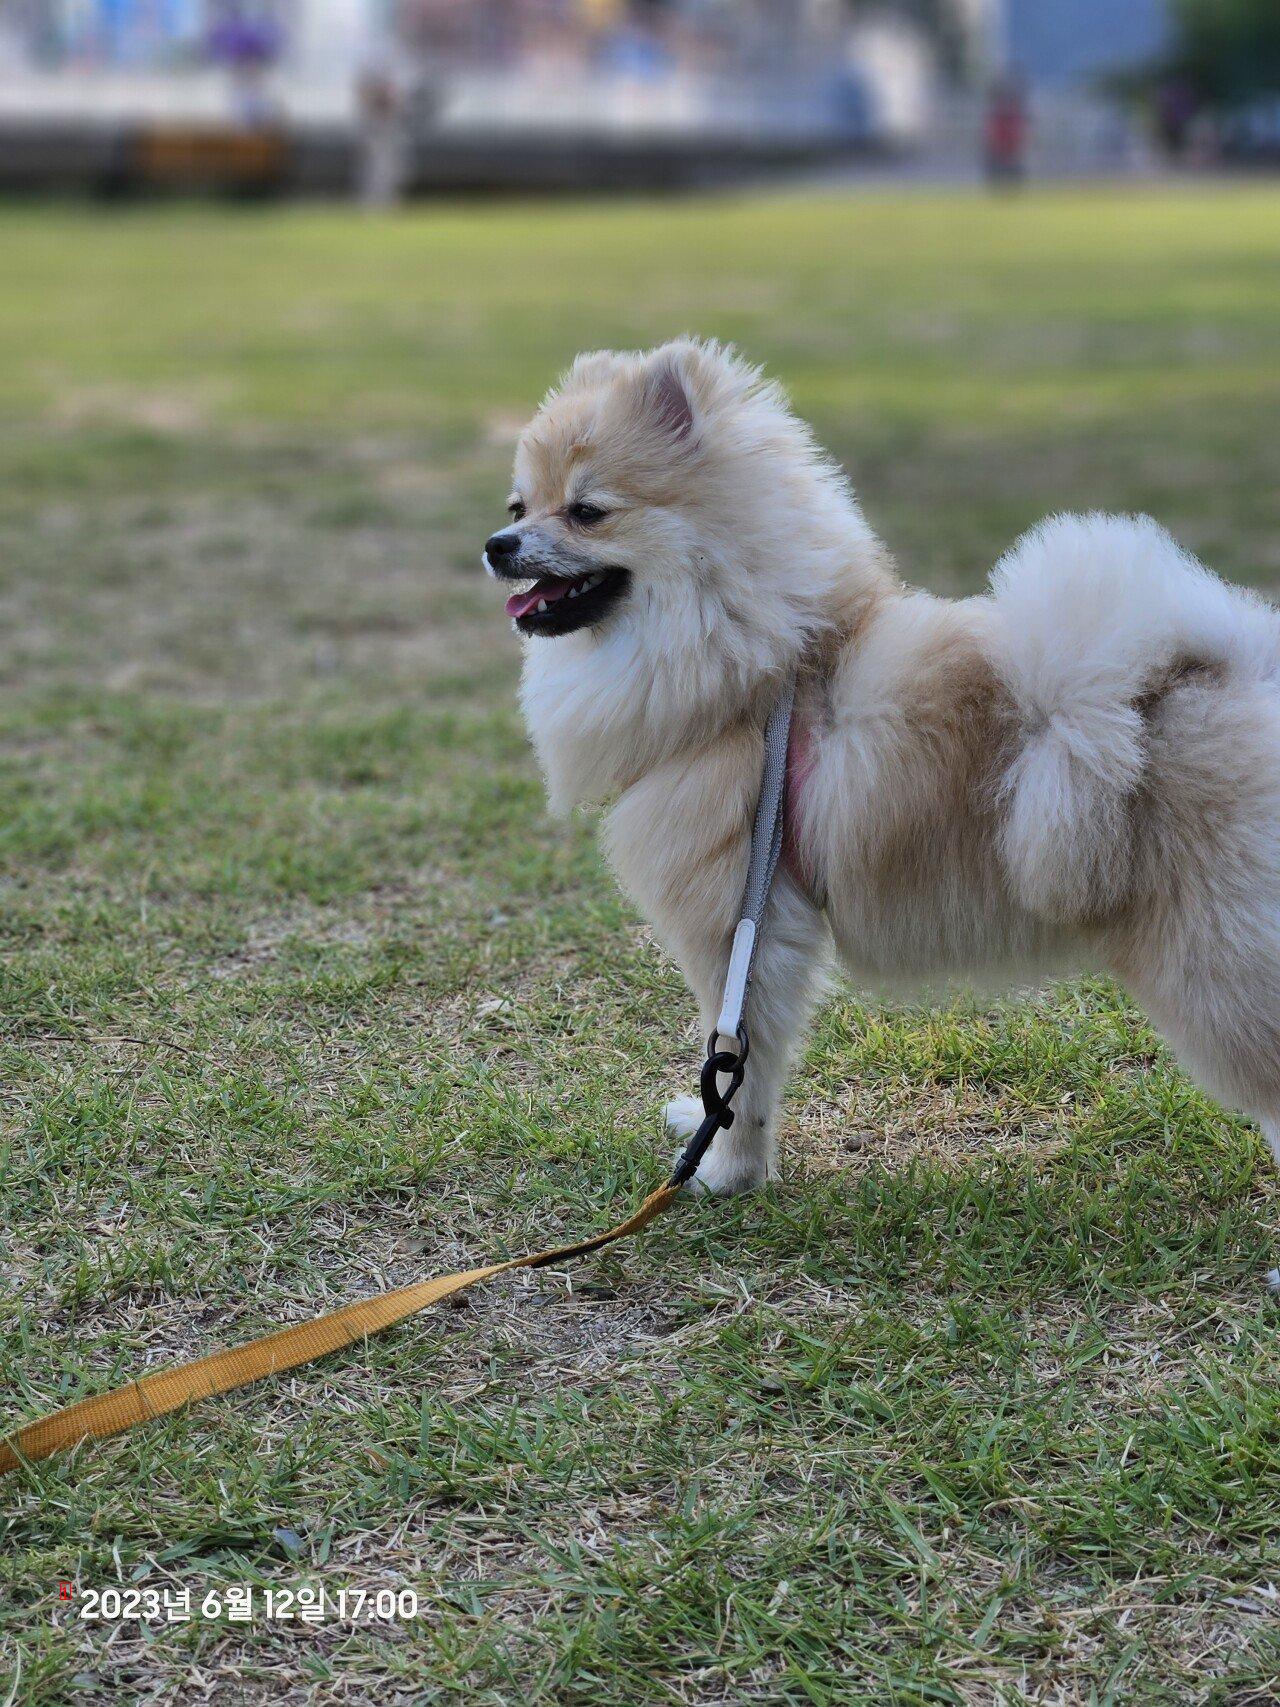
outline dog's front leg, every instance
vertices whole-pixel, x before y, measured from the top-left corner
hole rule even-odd
[[[821,986],[828,939],[824,918],[784,875],[780,873],[763,921],[747,1011],[750,1046],[744,1081],[735,1101],[733,1126],[717,1133],[697,1172],[691,1188],[725,1196],[756,1188],[776,1172],[778,1110],[788,1068]],[[686,974],[699,1002],[704,1037],[710,1034],[720,1010],[730,945],[728,938],[713,947],[680,955]],[[683,1097],[666,1105],[667,1128],[683,1144],[700,1125],[704,1114],[699,1097]]]

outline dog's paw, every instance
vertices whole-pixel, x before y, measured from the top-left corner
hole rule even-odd
[[[729,1197],[757,1190],[776,1176],[776,1170],[762,1158],[744,1156],[725,1145],[717,1155],[717,1138],[700,1162],[696,1173],[684,1188],[692,1193],[720,1197]]]
[[[721,1132],[717,1134],[698,1166],[697,1172],[684,1188],[690,1192],[718,1196],[731,1196],[756,1189],[774,1177],[775,1170],[769,1163],[765,1154],[745,1154]],[[668,1103],[664,1111],[667,1130],[679,1143],[672,1162],[679,1160],[687,1143],[702,1123],[704,1112],[700,1098],[683,1096]]]

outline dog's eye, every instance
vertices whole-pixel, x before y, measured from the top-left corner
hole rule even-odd
[[[518,522],[524,518],[526,514],[526,506],[521,500],[513,500],[508,506],[508,510],[513,520]]]
[[[567,513],[571,520],[582,525],[588,526],[596,524],[605,518],[607,512],[598,506],[588,503],[576,503],[569,506]]]

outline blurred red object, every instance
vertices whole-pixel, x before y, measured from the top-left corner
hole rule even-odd
[[[1030,127],[1028,107],[1021,86],[1013,79],[1004,79],[993,86],[988,101],[984,125],[984,151],[988,178],[1006,182],[1019,179],[1024,175]]]

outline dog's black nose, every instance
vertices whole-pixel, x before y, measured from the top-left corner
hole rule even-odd
[[[494,534],[486,542],[485,553],[490,563],[495,566],[504,561],[512,558],[518,553],[521,543],[520,535],[513,530],[505,530]]]

